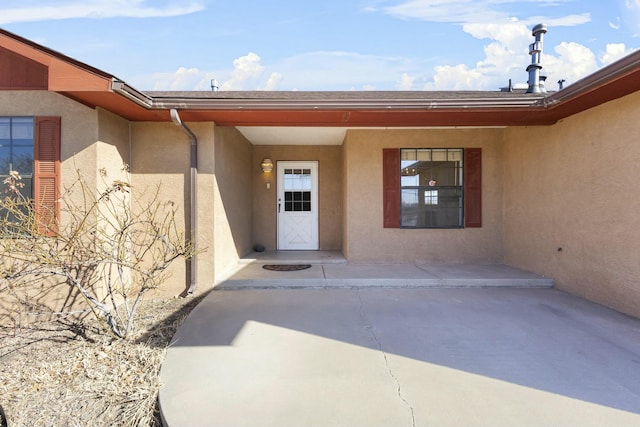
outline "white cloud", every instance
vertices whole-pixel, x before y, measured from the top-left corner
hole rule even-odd
[[[557,56],[549,54],[543,54],[542,59],[542,63],[543,67],[542,74],[548,76],[547,85],[547,89],[553,89],[556,82],[562,79],[566,80],[567,85],[573,83],[578,80],[595,71],[599,68],[595,54],[588,48],[578,43],[572,42],[562,42],[553,49]]]
[[[436,22],[449,22],[454,23],[477,22],[487,22],[499,20],[503,20],[505,16],[501,13],[486,7],[486,1],[478,0],[410,0],[394,6],[390,6],[382,9],[387,13],[395,17],[403,19],[415,19]]]
[[[264,66],[261,65],[261,58],[256,54],[251,52],[246,55],[238,58],[233,61],[234,68],[229,79],[223,82],[221,86],[221,90],[242,90],[250,83],[258,81],[264,70]]]
[[[211,80],[218,79],[220,90],[276,90],[282,79],[282,75],[276,72],[267,73],[261,62],[261,57],[255,53],[251,52],[246,55],[233,60],[233,70],[206,71],[195,68],[180,67],[175,72],[161,73],[156,73],[151,76],[153,83],[153,90],[185,90],[190,91],[211,90]],[[149,77],[141,76],[131,81],[135,86],[138,82],[149,82]],[[145,83],[141,83],[140,89],[142,89]]]
[[[210,90],[210,80],[217,78],[221,90],[362,90],[391,89],[412,90],[421,88],[428,77],[427,70],[434,66],[423,59],[412,61],[402,57],[392,57],[360,54],[336,51],[318,51],[292,56],[271,64],[263,64],[262,58],[257,53],[249,53],[233,61],[233,68],[207,71],[186,67],[182,67],[173,72],[156,73],[151,76],[140,76],[130,79],[130,83],[139,89],[144,90],[149,88],[149,81],[153,82],[153,90]]]
[[[528,77],[525,70],[527,65],[531,63],[531,58],[528,53],[528,45],[534,40],[529,29],[523,23],[513,22],[507,25],[490,25],[469,24],[463,25],[463,30],[478,39],[487,39],[491,41],[484,47],[484,58],[472,66],[463,64],[438,66],[429,82],[424,85],[425,90],[493,90],[507,85],[509,77],[516,83],[525,83]],[[599,69],[631,53],[634,49],[628,48],[623,44],[607,44],[605,52],[598,56],[589,48],[581,44],[573,42],[562,42],[554,47],[545,45],[541,61],[543,68],[541,74],[547,76],[547,90],[555,90],[557,81],[564,79],[568,85]]]
[[[539,11],[543,5],[548,12],[553,12],[555,6],[561,6],[570,0],[402,0],[397,4],[378,10],[400,19],[408,19],[461,24],[464,32],[477,39],[489,41],[484,48],[484,56],[474,64],[453,64],[441,65],[433,68],[433,74],[422,87],[427,90],[493,90],[507,85],[510,77],[514,83],[527,82],[526,66],[532,62],[528,52],[528,46],[534,40],[531,34],[531,26],[542,22],[546,24],[551,31],[554,27],[582,25],[591,21],[591,16],[588,12],[556,16],[522,16],[522,11],[534,8]],[[561,43],[555,49],[545,46],[542,74],[549,76],[547,81],[554,82],[562,78],[571,83],[598,68],[596,56],[586,47],[576,43]],[[601,59],[603,63],[617,52],[613,50]],[[640,0],[632,0],[639,5]]]
[[[413,90],[417,89],[436,90],[495,90],[508,84],[510,78],[514,84],[526,84],[527,78],[526,68],[532,61],[527,49],[534,39],[531,33],[532,22],[515,18],[506,19],[500,22],[485,22],[461,23],[462,30],[473,38],[486,41],[481,59],[470,62],[434,65],[434,58],[411,59],[404,57],[395,57],[357,54],[352,52],[330,51],[307,52],[267,64],[254,52],[235,59],[232,69],[205,72],[192,68],[181,68],[174,73],[158,74],[154,76],[157,90],[210,90],[210,79],[218,78],[222,90],[367,90],[386,89]],[[547,76],[547,88],[555,91],[557,80],[564,79],[568,85],[630,53],[631,49],[622,44],[608,44],[604,52],[597,54],[581,43],[563,42],[551,46],[547,34],[542,59],[542,74]],[[400,6],[422,7],[426,16],[434,16],[438,19],[450,19],[437,14],[450,9],[452,4],[459,9],[466,6],[478,11],[482,8],[494,8],[499,2],[510,3],[514,0],[415,0],[403,2]],[[554,30],[553,21],[558,25],[576,25],[590,20],[589,14],[566,16],[547,21],[533,17],[535,23],[546,22],[551,34]],[[528,1],[551,6],[559,2],[541,0]]]
[[[610,27],[611,28],[615,30],[619,30],[621,27],[620,21],[620,17],[617,17],[614,22],[609,21],[608,23]]]
[[[150,78],[146,76],[142,76],[136,79],[132,80],[132,84],[136,87],[139,80],[141,86],[138,88],[143,89],[143,85],[150,80],[154,82],[152,90],[164,91],[167,90],[175,91],[186,90],[211,90],[211,81],[214,77],[213,73],[202,71],[196,68],[179,67],[175,72],[159,73],[154,73]]]
[[[471,23],[479,24],[496,23],[505,23],[520,15],[522,10],[528,9],[522,3],[529,3],[539,6],[558,6],[571,0],[405,0],[395,5],[382,8],[383,12],[400,19],[415,20],[422,20],[432,22],[443,22],[464,24]],[[543,22],[556,26],[573,26],[583,24],[590,21],[590,14],[585,13],[558,17],[542,16],[519,17],[521,21],[527,24],[532,24]],[[510,5],[514,5],[514,9],[511,13],[505,10]],[[370,7],[366,10],[374,10],[375,8]],[[640,0],[632,0],[636,2]]]
[[[505,24],[463,24],[463,31],[478,39],[486,39],[491,40],[484,48],[484,58],[476,63],[474,67],[463,64],[438,66],[432,79],[423,87],[428,90],[471,90],[494,90],[500,87],[507,86],[509,78],[526,80],[526,67],[530,62],[528,47],[533,40],[530,29],[522,22],[512,21]]]
[[[38,1],[25,6],[5,7],[0,7],[0,24],[7,24],[21,22],[47,21],[74,18],[89,18],[94,19],[118,17],[130,17],[139,18],[176,16],[188,14],[204,10],[204,5],[201,1],[191,0],[174,0],[162,6],[155,6],[156,2],[144,0],[66,0],[53,5],[51,1]]]
[[[266,90],[277,90],[283,76],[279,73],[277,72],[273,72],[269,77],[265,86],[263,89]]]
[[[606,44],[606,51],[600,55],[599,59],[602,65],[607,65],[612,63],[628,55],[637,49],[627,48],[624,43]]]
[[[460,64],[453,66],[447,65],[435,67],[435,75],[432,82],[427,83],[424,87],[424,90],[460,90],[481,89],[478,84],[487,80],[477,68],[471,70],[466,64]]]
[[[413,76],[409,76],[407,73],[403,73],[399,84],[399,89],[402,90],[411,90],[415,88],[413,86],[416,79],[417,78]]]

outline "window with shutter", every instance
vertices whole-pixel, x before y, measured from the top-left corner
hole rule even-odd
[[[445,228],[482,227],[481,148],[452,149],[448,148],[426,148],[422,149],[383,149],[383,194],[384,228]]]

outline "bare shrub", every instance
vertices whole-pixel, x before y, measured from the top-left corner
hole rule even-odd
[[[114,180],[107,184],[107,171],[101,168],[102,191],[89,186],[79,171],[73,183],[67,187],[58,201],[63,220],[59,220],[52,212],[37,211],[32,200],[21,195],[21,177],[15,170],[5,181],[5,196],[0,202],[0,229],[4,234],[0,239],[0,250],[3,256],[0,266],[0,296],[11,294],[19,304],[30,304],[33,294],[48,292],[55,283],[61,283],[80,297],[80,306],[90,311],[106,331],[118,338],[126,338],[134,331],[136,314],[145,293],[162,285],[168,277],[168,267],[177,259],[188,259],[195,254],[189,238],[177,227],[175,203],[163,199],[160,185],[145,193],[144,202],[130,196],[131,186],[128,181]]]

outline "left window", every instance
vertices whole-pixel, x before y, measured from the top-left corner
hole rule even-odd
[[[25,198],[32,201],[35,214],[35,228],[38,233],[48,236],[56,236],[60,209],[59,204],[61,136],[61,116],[37,116],[35,117],[0,117],[0,186],[13,170],[20,174],[22,186],[18,189]],[[0,189],[0,195],[4,196],[4,189]]]
[[[9,175],[11,171],[17,171],[20,175],[22,179],[21,181],[24,186],[18,189],[25,198],[33,199],[34,161],[35,129],[35,122],[33,117],[0,117],[0,182],[3,182]]]

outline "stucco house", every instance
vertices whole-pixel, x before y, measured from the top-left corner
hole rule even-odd
[[[60,191],[80,164],[89,176],[104,167],[115,177],[124,163],[130,165],[133,197],[144,197],[143,189],[161,181],[168,197],[180,205],[181,222],[207,251],[199,254],[193,267],[177,264],[172,280],[162,292],[174,296],[197,284],[199,292],[208,288],[259,243],[269,250],[338,250],[352,263],[502,263],[552,277],[558,287],[632,315],[640,316],[640,191],[636,185],[640,173],[640,50],[557,92],[494,91],[408,92],[263,92],[257,91],[141,92],[116,77],[9,32],[0,29],[0,158],[4,167],[9,154],[4,147],[19,144],[8,137],[13,129],[31,127],[35,164],[32,193],[37,201],[45,188]],[[56,196],[43,201],[55,209]]]

